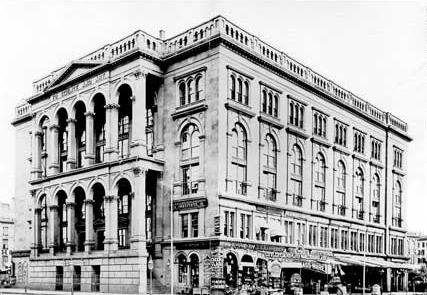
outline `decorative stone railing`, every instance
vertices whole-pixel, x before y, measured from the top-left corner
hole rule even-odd
[[[19,105],[15,108],[15,118],[18,119],[18,118],[26,116],[31,114],[32,110],[31,105],[28,103],[24,103]]]
[[[318,90],[377,121],[384,124],[388,124],[402,131],[407,132],[407,124],[399,119],[389,114],[384,112],[319,74],[280,51],[257,38],[221,16],[218,16],[198,26],[192,28],[183,33],[168,39],[164,40],[152,36],[140,30],[112,44],[107,45],[83,57],[79,60],[97,61],[104,62],[120,58],[125,55],[138,50],[146,53],[157,58],[165,58],[172,55],[217,36],[222,38],[245,49],[268,63],[278,67],[297,79],[303,81]],[[40,93],[46,89],[54,79],[60,71],[56,71],[48,76],[39,80],[34,83],[34,89],[36,93]]]

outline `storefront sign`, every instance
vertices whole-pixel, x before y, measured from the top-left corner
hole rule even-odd
[[[215,235],[220,235],[221,233],[220,220],[220,216],[215,216],[214,219],[214,231]]]
[[[221,290],[225,289],[225,280],[222,278],[211,278],[211,289]]]
[[[198,209],[207,207],[208,203],[207,199],[205,198],[201,198],[199,199],[186,200],[174,201],[173,204],[173,210],[176,211],[181,210],[185,210]]]
[[[279,278],[280,278],[281,272],[281,266],[280,264],[276,262],[277,263],[272,263],[269,265],[270,277]]]
[[[302,264],[303,268],[310,269],[320,272],[325,273],[330,273],[330,269],[329,265],[321,263],[314,262],[312,261],[302,261]]]

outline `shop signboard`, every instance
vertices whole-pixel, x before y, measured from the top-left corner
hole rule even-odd
[[[225,280],[222,278],[211,278],[211,289],[217,289],[221,290],[225,289]]]
[[[280,263],[276,262],[274,262],[269,265],[270,277],[275,278],[280,278],[281,272],[281,267]]]

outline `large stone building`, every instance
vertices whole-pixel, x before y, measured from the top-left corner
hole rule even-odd
[[[313,291],[332,277],[338,277],[353,290],[361,290],[363,267],[368,271],[366,285],[380,284],[384,290],[403,290],[406,286],[408,265],[404,250],[406,230],[405,224],[407,143],[411,141],[406,123],[389,113],[377,108],[222,17],[219,16],[174,37],[165,40],[163,31],[158,38],[139,31],[80,58],[34,82],[34,94],[16,107],[16,207],[17,223],[15,263],[29,266],[28,283],[32,288],[98,290],[109,292],[146,292],[147,258],[153,257],[155,282],[169,288],[171,280],[177,292],[192,289],[194,293],[220,292],[230,288],[243,288],[248,284],[267,284],[270,288],[288,290],[302,279],[305,292]]]

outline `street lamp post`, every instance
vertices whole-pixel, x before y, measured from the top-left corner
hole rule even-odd
[[[153,265],[152,257],[150,255],[147,267],[148,265],[148,269],[150,272],[150,295],[152,295],[152,289],[153,281],[152,277]]]

